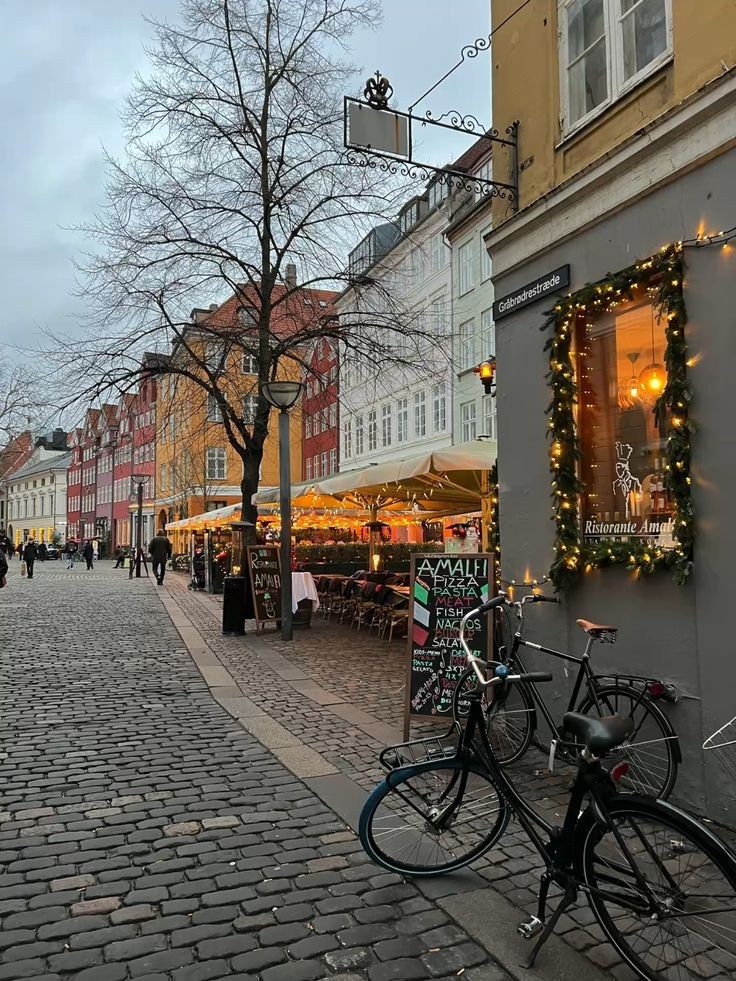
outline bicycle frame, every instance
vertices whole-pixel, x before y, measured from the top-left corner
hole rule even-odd
[[[504,662],[512,666],[517,665],[522,674],[529,670],[519,655],[519,648],[524,647],[566,662],[578,665],[578,670],[568,704],[565,712],[574,711],[584,683],[586,690],[602,716],[603,708],[597,694],[596,685],[597,676],[591,666],[591,652],[595,639],[589,636],[582,656],[577,656],[532,642],[523,638],[521,625],[515,630],[511,651]],[[532,685],[527,688],[536,708],[540,711],[554,737],[560,739],[563,733],[562,729],[555,721],[544,699],[537,691],[536,686]],[[638,697],[632,707],[632,714],[647,695],[644,685],[639,692]],[[514,604],[518,611],[517,616],[523,626],[522,603]]]

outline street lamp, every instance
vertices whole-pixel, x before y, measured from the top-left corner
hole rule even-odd
[[[279,470],[280,492],[281,544],[281,628],[282,640],[292,640],[292,591],[291,568],[291,502],[290,471],[290,446],[288,412],[298,401],[302,388],[301,382],[293,381],[272,381],[262,384],[261,391],[268,402],[279,411]]]
[[[149,475],[133,474],[130,479],[136,488],[137,510],[136,545],[135,574],[136,578],[141,578],[142,545],[142,523],[143,501],[143,489],[150,479]]]

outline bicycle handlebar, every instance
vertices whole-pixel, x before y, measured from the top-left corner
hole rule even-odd
[[[467,661],[473,670],[479,683],[485,687],[505,681],[526,681],[533,683],[552,680],[552,674],[547,672],[534,672],[518,675],[498,675],[488,680],[484,676],[479,664],[480,660],[470,651],[465,638],[465,629],[468,622],[473,617],[485,614],[496,608],[509,602],[504,593],[467,612],[460,622],[459,641],[465,653]],[[540,597],[535,594],[534,600],[544,599],[554,602],[559,602],[557,598],[545,597]],[[532,597],[525,597],[526,600]]]

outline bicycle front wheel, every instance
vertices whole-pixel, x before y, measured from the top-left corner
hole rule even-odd
[[[720,976],[733,977],[736,973],[736,856],[717,838],[687,814],[666,803],[632,795],[622,795],[608,804],[612,827],[605,827],[593,819],[581,829],[578,840],[579,876],[590,889],[587,897],[602,929],[621,956],[645,981],[689,981],[693,978]]]
[[[530,745],[535,727],[535,712],[533,700],[528,688],[524,683],[511,682],[498,689],[485,689],[484,698],[488,699],[483,705],[488,737],[497,760],[502,766],[509,765],[521,759]],[[474,672],[471,668],[461,676],[453,694],[453,715],[456,720],[463,720],[468,715],[468,703],[465,696],[476,689],[478,683]]]
[[[437,760],[393,770],[372,793],[364,806],[359,823],[359,836],[364,849],[375,862],[391,871],[406,875],[425,876],[447,873],[466,866],[493,846],[503,833],[508,822],[509,813],[506,803],[500,798],[488,772],[479,766],[454,760]]]
[[[584,714],[620,715],[624,718],[633,718],[634,730],[624,745],[609,754],[608,761],[612,763],[627,761],[630,770],[619,781],[619,787],[627,792],[655,797],[664,800],[670,795],[675,785],[679,762],[681,758],[678,739],[666,717],[656,704],[646,695],[642,697],[634,690],[612,685],[595,689],[596,702],[590,693],[581,703],[577,711]]]

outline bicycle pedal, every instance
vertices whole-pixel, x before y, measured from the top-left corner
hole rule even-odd
[[[517,933],[525,939],[529,940],[536,936],[544,930],[544,923],[536,916],[531,916],[530,918],[520,923],[517,928]]]

